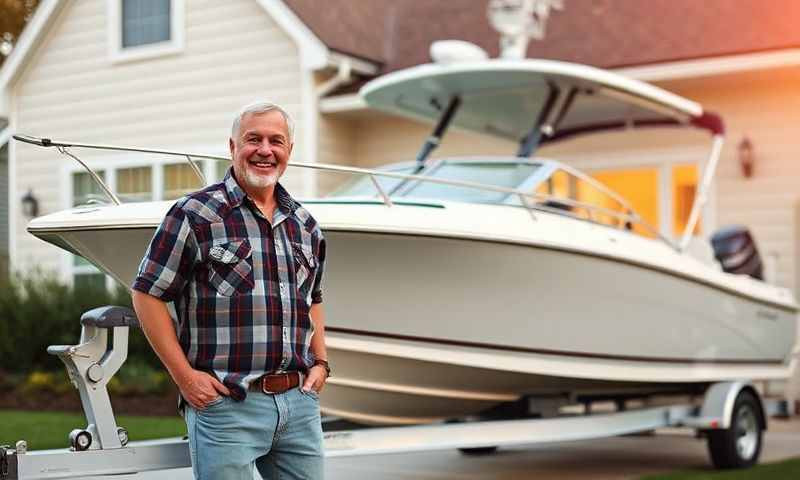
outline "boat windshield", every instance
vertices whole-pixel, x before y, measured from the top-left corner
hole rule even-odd
[[[433,163],[417,175],[433,179],[466,182],[511,189],[516,189],[527,182],[540,166],[538,162],[522,160],[466,160],[444,159]],[[496,204],[504,202],[510,194],[489,190],[416,180],[408,180],[384,177],[376,177],[384,191],[392,192],[392,197],[434,199],[463,202]],[[373,197],[377,195],[375,187],[369,177],[362,177],[336,191],[331,196],[368,196]],[[416,167],[413,163],[391,165],[380,169],[380,171],[407,174],[413,174]]]

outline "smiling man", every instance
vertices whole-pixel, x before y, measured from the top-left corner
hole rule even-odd
[[[290,116],[277,105],[265,102],[246,105],[234,119],[229,145],[233,164],[222,182],[179,199],[167,213],[141,263],[133,288],[133,302],[144,332],[180,390],[184,417],[187,424],[195,479],[252,479],[254,465],[265,479],[323,478],[322,436],[318,397],[330,372],[325,347],[321,284],[326,245],[316,220],[278,183],[286,168],[293,148],[293,125]],[[173,324],[166,302],[174,302],[177,319]]]

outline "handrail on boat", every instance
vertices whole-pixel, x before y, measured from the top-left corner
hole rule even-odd
[[[444,179],[376,170],[319,163],[291,162],[290,167],[306,168],[324,171],[368,176],[387,208],[394,205],[390,195],[381,186],[376,177],[383,177],[426,182],[507,194],[519,198],[522,207],[531,212],[532,218],[536,220],[534,210],[548,211],[583,219],[577,213],[543,205],[540,202],[554,201],[578,209],[585,209],[591,222],[600,223],[595,218],[595,214],[608,215],[618,221],[616,228],[625,229],[634,224],[640,226],[675,250],[680,250],[679,246],[661,234],[657,229],[641,218],[623,198],[598,181],[579,171],[559,162],[559,167],[581,180],[586,182],[617,201],[624,210],[621,212],[573,199],[468,181]],[[42,147],[55,147],[59,153],[74,159],[82,166],[109,197],[116,206],[122,203],[103,180],[85,163],[69,151],[69,148],[78,148],[146,153],[181,157],[187,160],[195,173],[203,184],[207,186],[207,180],[194,159],[203,159],[221,161],[230,161],[228,157],[168,150],[57,141],[51,139],[26,135],[13,135],[14,140]],[[606,226],[614,226],[605,223],[601,223]]]

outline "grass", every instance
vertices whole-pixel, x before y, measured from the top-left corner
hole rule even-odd
[[[0,445],[13,445],[19,440],[23,439],[27,441],[29,450],[61,448],[68,447],[68,433],[75,428],[85,428],[86,420],[83,414],[59,412],[37,412],[17,410],[0,410]],[[128,430],[131,441],[181,436],[186,435],[186,427],[182,417],[170,417],[117,416],[117,423]]]
[[[716,471],[687,471],[648,476],[642,478],[641,480],[779,480],[796,479],[800,478],[800,459],[793,459],[789,460],[770,464],[758,465],[752,468],[744,470]]]

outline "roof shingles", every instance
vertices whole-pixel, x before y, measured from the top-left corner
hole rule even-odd
[[[607,68],[648,64],[796,47],[800,47],[800,1],[792,0],[646,0],[564,0],[564,10],[551,12],[544,41],[530,41],[527,56],[576,62]],[[462,39],[479,45],[495,57],[498,53],[499,36],[489,25],[486,14],[487,0],[339,0],[321,9],[319,0],[284,0],[287,4],[329,48],[381,64],[383,73],[429,61],[428,48],[432,41],[446,39]]]

